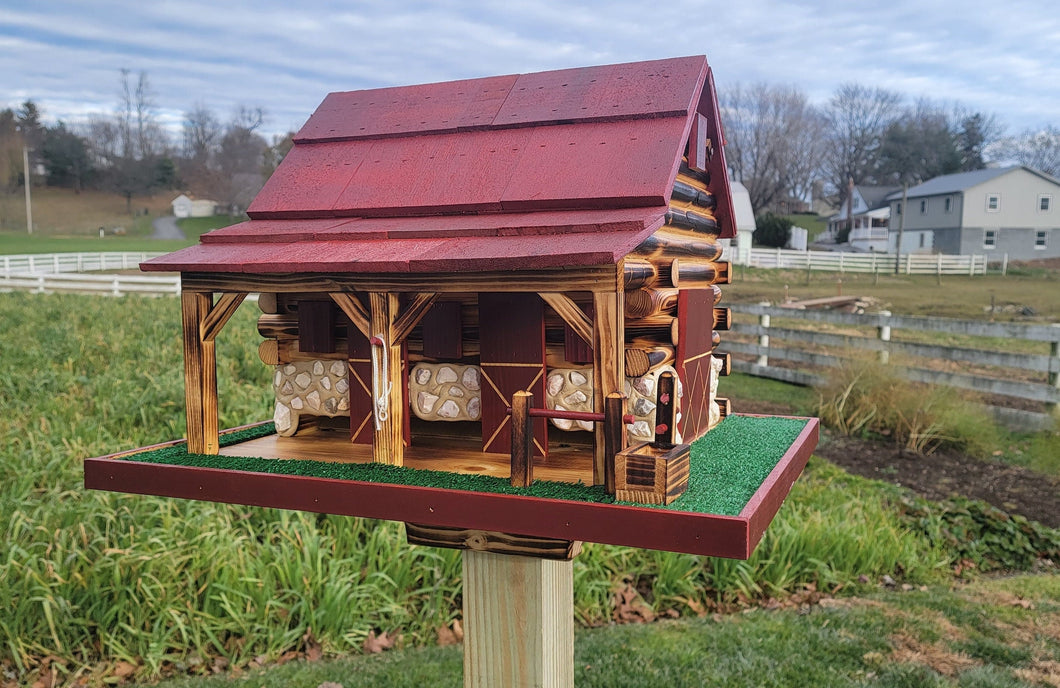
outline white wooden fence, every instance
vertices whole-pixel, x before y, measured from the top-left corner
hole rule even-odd
[[[752,248],[750,252],[750,267],[794,269],[848,273],[895,273],[897,264],[898,272],[906,274],[969,275],[981,275],[987,272],[987,256],[981,255],[906,254],[900,257],[895,254],[784,250],[780,249]]]
[[[93,252],[85,253],[30,254],[0,256],[0,291],[25,290],[41,293],[61,292],[92,293],[118,296],[126,294],[167,295],[180,294],[180,277],[174,275],[82,274],[94,272],[136,269],[141,261],[163,254],[144,252]]]
[[[754,375],[814,386],[822,385],[826,379],[817,372],[822,368],[838,366],[862,352],[874,352],[882,363],[894,362],[898,355],[924,361],[922,365],[895,366],[897,373],[910,380],[1042,403],[1054,408],[1060,405],[1060,324],[1043,325],[970,321],[944,318],[897,316],[886,313],[858,315],[831,311],[798,310],[767,305],[730,304],[731,311],[746,317],[733,317],[732,334],[746,340],[726,339],[721,348],[733,353],[754,356],[754,361],[733,359],[733,369]],[[900,329],[1012,340],[1018,339],[1048,343],[1049,354],[1032,354],[898,341],[892,339],[893,332]],[[999,410],[998,415],[1011,424],[1042,427],[1051,423],[1048,415]],[[827,333],[813,326],[818,323],[859,327],[870,334],[860,335]],[[949,372],[954,361],[975,368],[976,372]],[[799,321],[797,326],[772,326],[773,318]],[[1020,380],[1040,376],[1040,382]],[[770,364],[770,360],[786,362],[781,366]],[[949,365],[934,366],[935,361]]]
[[[42,274],[75,273],[96,271],[137,269],[140,262],[164,254],[155,252],[88,252],[86,253],[62,253],[40,254],[6,255],[0,256],[0,274]]]

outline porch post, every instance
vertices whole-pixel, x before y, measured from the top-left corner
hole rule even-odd
[[[594,374],[593,382],[594,392],[594,411],[604,412],[606,396],[613,393],[623,394],[625,377],[624,291],[620,285],[615,291],[594,293],[593,336]],[[606,464],[607,450],[607,435],[604,423],[596,423],[594,430],[593,484],[607,484],[607,475],[614,475],[613,468],[608,472]],[[620,277],[623,273],[621,264],[617,270]]]
[[[399,303],[397,293],[370,292],[369,296],[370,308],[370,340],[379,337],[381,346],[372,342],[372,352],[377,372],[372,376],[379,379],[372,385],[373,404],[378,404],[383,413],[373,439],[373,458],[375,462],[397,465],[403,465],[404,441],[404,416],[405,412],[402,365],[403,361],[401,343],[395,341],[393,325],[398,313]],[[385,358],[386,366],[382,365]]]

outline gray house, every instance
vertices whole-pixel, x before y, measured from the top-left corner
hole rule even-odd
[[[896,252],[899,226],[905,218],[900,252],[934,252],[948,254],[983,254],[1000,259],[1005,253],[1012,260],[1032,260],[1060,256],[1060,211],[1055,207],[1060,200],[1060,180],[1024,166],[1013,166],[940,176],[908,189],[906,207],[902,207],[902,192],[889,194],[890,211],[888,251]]]

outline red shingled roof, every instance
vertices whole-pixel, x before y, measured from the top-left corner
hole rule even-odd
[[[528,269],[615,263],[662,224],[671,189],[709,72],[704,56],[330,94],[294,138],[295,145],[249,207],[250,221],[204,235],[200,245],[143,263],[143,269],[206,272],[426,272],[460,270]],[[718,210],[729,202],[726,188]]]

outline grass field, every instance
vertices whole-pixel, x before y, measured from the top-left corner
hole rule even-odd
[[[575,682],[577,686],[621,687],[804,686],[899,688],[904,686],[985,688],[1054,685],[1060,663],[1060,577],[1020,576],[1001,580],[981,581],[957,588],[941,585],[906,591],[881,591],[859,599],[825,599],[814,607],[794,603],[777,610],[752,610],[745,614],[579,630],[575,638]],[[460,646],[407,650],[321,662],[298,661],[264,671],[252,669],[235,678],[190,678],[163,682],[159,688],[315,688],[328,681],[350,688],[377,687],[461,686],[462,671]]]
[[[32,202],[34,233],[41,236],[98,237],[101,226],[110,235],[115,228],[123,228],[126,236],[143,236],[150,233],[150,218],[171,213],[171,202],[178,192],[160,192],[150,197],[136,197],[132,199],[131,213],[127,211],[125,198],[117,194],[91,190],[82,191],[78,194],[69,189],[34,187],[32,191]],[[0,231],[26,234],[25,198],[20,189],[18,193],[0,193]]]
[[[925,315],[971,319],[988,319],[1036,322],[1060,320],[1060,271],[1035,270],[1013,271],[1007,276],[992,274],[984,276],[945,276],[940,285],[934,275],[883,275],[795,271],[791,270],[771,270],[736,267],[732,284],[724,288],[724,300],[729,302],[752,303],[768,301],[778,305],[787,299],[798,300],[841,295],[871,297],[877,300],[879,308],[906,315]],[[1033,317],[1003,310],[1005,306],[1027,306],[1035,312]],[[990,308],[993,302],[996,311],[991,315]]]
[[[400,524],[82,490],[81,459],[183,436],[184,427],[178,300],[0,294],[0,396],[6,403],[0,419],[0,504],[4,504],[0,549],[0,666],[21,685],[54,671],[61,686],[93,673],[111,679],[122,661],[141,679],[149,680],[184,667],[225,665],[245,669],[258,660],[270,663],[304,647],[307,634],[330,656],[358,651],[370,630],[400,632],[410,647],[434,643],[436,630],[459,616],[460,558],[455,551],[407,546]],[[903,516],[902,495],[896,488],[856,478],[814,459],[751,560],[745,562],[591,545],[575,561],[575,611],[579,626],[605,625],[613,616],[615,591],[631,581],[647,592],[644,603],[654,615],[689,616],[816,589],[870,590],[884,575],[914,585],[939,583],[956,562],[933,530]],[[270,374],[257,357],[256,308],[244,303],[217,341],[222,428],[269,417]]]
[[[820,234],[826,230],[828,221],[827,218],[815,214],[807,213],[788,215],[787,218],[793,225],[807,229],[808,241],[812,243]]]

